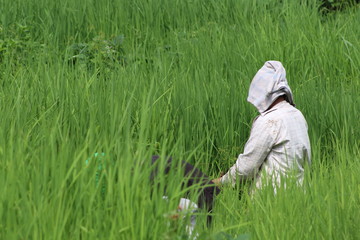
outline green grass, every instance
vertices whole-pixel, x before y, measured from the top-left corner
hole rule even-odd
[[[239,189],[224,188],[216,202],[213,225],[209,229],[205,225],[205,213],[200,213],[198,219],[199,239],[246,239],[248,235],[253,239],[360,239],[357,223],[360,219],[360,125],[359,121],[360,87],[360,12],[358,6],[341,12],[321,16],[315,3],[303,4],[298,1],[199,1],[139,1],[107,0],[93,1],[48,1],[0,0],[0,239],[186,239],[185,221],[171,222],[164,216],[176,209],[177,201],[181,196],[179,170],[169,178],[161,177],[159,189],[150,197],[152,191],[148,179],[150,172],[146,161],[153,154],[187,160],[214,178],[231,166],[247,140],[252,120],[257,114],[255,108],[246,102],[248,87],[253,76],[266,60],[281,60],[287,71],[287,78],[295,96],[295,102],[308,121],[313,163],[307,174],[303,191],[290,184],[286,191],[281,188],[276,196],[267,188],[253,198],[243,194],[239,199]],[[105,173],[100,180],[106,183],[105,195],[101,184],[95,185],[96,165],[86,165],[85,161],[96,152],[105,152]],[[91,47],[88,59],[71,64],[71,45],[81,43]],[[104,44],[120,35],[125,36],[121,46],[124,52],[109,53]],[[162,198],[161,189],[165,183],[169,184],[170,201],[166,203]],[[117,54],[125,58],[125,63],[109,60]]]

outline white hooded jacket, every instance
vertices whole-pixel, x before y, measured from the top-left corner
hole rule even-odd
[[[284,176],[291,172],[296,174],[297,181],[301,184],[303,180],[304,165],[311,162],[311,152],[307,124],[305,119],[300,111],[294,107],[293,96],[286,79],[286,73],[284,68],[280,62],[276,61],[268,61],[264,65],[256,74],[251,83],[247,100],[257,108],[260,114],[254,121],[249,138],[245,146],[243,153],[239,155],[237,161],[221,179],[222,184],[228,183],[235,184],[236,180],[255,179],[256,188],[261,188],[263,175],[269,176],[274,187],[280,184],[280,179]],[[270,109],[271,104],[280,96],[285,95],[287,101],[280,102]]]

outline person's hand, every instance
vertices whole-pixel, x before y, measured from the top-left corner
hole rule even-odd
[[[221,177],[215,179],[213,179],[212,182],[217,186],[221,186]]]

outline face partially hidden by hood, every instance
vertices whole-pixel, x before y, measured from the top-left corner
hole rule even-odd
[[[265,112],[270,106],[279,96],[286,95],[287,99],[286,99],[291,105],[295,106],[293,100],[293,96],[290,88],[287,81],[285,68],[283,66],[280,61],[267,61],[261,69],[257,73],[254,77],[251,83],[248,96],[247,101],[254,105],[258,110],[261,113]]]

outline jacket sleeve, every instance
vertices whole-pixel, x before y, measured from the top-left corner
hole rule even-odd
[[[251,131],[250,136],[244,148],[244,152],[238,156],[237,161],[221,179],[221,183],[224,184],[230,183],[233,185],[235,185],[237,179],[242,180],[254,178],[271,150],[274,143],[274,137],[271,136],[272,128],[272,124],[267,121],[265,121],[261,116],[254,121]]]

